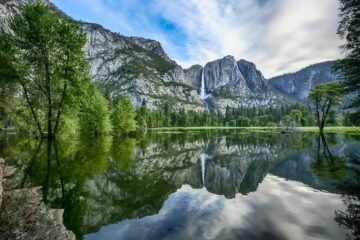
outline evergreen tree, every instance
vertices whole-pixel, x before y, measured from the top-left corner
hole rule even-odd
[[[137,111],[137,115],[136,118],[137,124],[139,128],[146,129],[147,127],[147,123],[146,118],[147,120],[148,110],[146,105],[146,101],[147,100],[143,99],[141,106]]]
[[[351,108],[351,118],[358,124],[360,124],[360,0],[339,0],[340,4],[340,22],[338,28],[338,34],[347,41],[342,47],[346,52],[345,58],[339,61],[335,65],[335,69],[340,71],[344,79],[344,91],[347,93],[351,93],[355,95],[355,97],[352,103],[349,107]]]

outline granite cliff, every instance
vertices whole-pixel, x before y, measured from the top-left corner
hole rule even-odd
[[[224,113],[227,106],[232,108],[243,107],[279,107],[293,101],[304,102],[310,90],[314,85],[336,80],[338,76],[331,72],[331,62],[317,64],[304,69],[296,73],[275,77],[267,81],[254,64],[245,60],[236,61],[232,55],[208,63],[204,66],[195,65],[185,70],[168,56],[159,42],[145,38],[124,36],[106,29],[100,25],[91,23],[79,22],[82,31],[87,37],[87,42],[84,48],[84,52],[89,59],[90,67],[90,74],[105,96],[112,99],[120,95],[127,95],[137,107],[145,100],[149,109],[153,110],[162,108],[166,103],[174,110],[184,109],[186,110],[220,112]],[[8,20],[13,14],[18,12],[21,7],[36,2],[35,0],[1,0],[0,5],[0,27],[8,31]],[[48,0],[41,0],[64,18],[70,18]]]

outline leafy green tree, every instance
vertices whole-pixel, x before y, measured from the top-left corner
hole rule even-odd
[[[309,96],[309,100],[313,102],[315,106],[315,110],[316,122],[319,128],[319,130],[322,134],[329,112],[332,107],[340,103],[342,95],[340,90],[342,86],[337,82],[331,82],[326,84],[318,85],[310,91]]]
[[[14,68],[11,63],[14,55],[13,49],[11,44],[8,38],[2,33],[0,35],[0,130],[1,126],[6,127],[10,125],[10,116],[15,108],[16,99],[15,94],[16,96],[16,83],[17,77],[16,72]]]
[[[304,121],[306,126],[314,126],[315,124],[315,120],[313,115],[311,114],[309,114],[305,116]]]
[[[346,51],[346,55],[344,59],[338,61],[335,65],[335,69],[340,71],[344,79],[344,91],[347,93],[351,93],[355,95],[354,99],[352,103],[349,107],[352,108],[351,117],[356,123],[360,124],[360,20],[360,4],[359,0],[339,0],[340,4],[340,20],[338,28],[338,35],[347,41],[342,47]]]
[[[147,123],[146,118],[147,120],[148,110],[146,105],[146,101],[147,100],[143,99],[141,106],[137,111],[136,119],[138,127],[142,129],[146,129],[147,127]]]
[[[297,125],[300,124],[303,116],[302,117],[302,112],[299,110],[293,109],[295,110],[291,110],[290,115],[292,119]]]
[[[85,36],[79,32],[79,25],[71,20],[61,18],[47,7],[39,1],[32,5],[28,5],[23,8],[20,13],[11,18],[9,23],[10,33],[2,32],[0,38],[6,41],[7,43],[0,44],[0,53],[3,63],[0,67],[0,72],[4,74],[2,78],[15,81],[20,86],[21,94],[25,99],[40,135],[46,131],[48,138],[52,138],[57,134],[63,109],[66,102],[66,98],[69,88],[78,87],[80,82],[89,79],[84,77],[87,70],[85,58],[82,49],[86,40]],[[45,116],[46,127],[43,126],[41,116],[38,115],[38,108],[46,113]],[[8,49],[3,48],[8,44]]]
[[[238,126],[241,126],[246,127],[250,126],[250,121],[248,117],[240,117],[238,120]]]
[[[136,128],[136,123],[135,119],[136,115],[136,109],[133,105],[130,99],[126,97],[120,97],[114,109],[113,110],[111,117],[112,122],[114,131],[117,133],[125,133],[125,134],[135,130]]]
[[[330,110],[328,116],[326,123],[327,124],[331,126],[335,126],[339,125],[339,120],[338,122],[337,114],[335,110]]]
[[[266,126],[267,124],[267,123],[271,121],[271,119],[269,115],[262,115],[257,117],[256,116],[258,126]]]
[[[110,112],[108,108],[108,102],[98,91],[94,85],[90,85],[84,94],[81,95],[79,107],[79,116],[78,114],[80,129],[81,134],[92,134],[97,135],[103,133],[107,133],[111,131],[112,127],[111,128]]]
[[[352,123],[350,114],[347,112],[345,112],[343,116],[342,122],[343,126],[352,126]]]

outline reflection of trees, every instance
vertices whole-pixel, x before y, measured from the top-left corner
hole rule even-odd
[[[311,166],[312,171],[318,176],[330,179],[337,180],[342,180],[346,175],[346,168],[344,160],[341,158],[333,155],[330,150],[325,137],[323,133],[319,133],[318,140],[316,158],[316,160]]]
[[[344,190],[346,195],[343,195],[343,201],[347,209],[343,211],[341,210],[335,210],[335,218],[336,222],[345,229],[352,233],[348,235],[348,239],[360,240],[360,175],[358,174],[350,180],[339,185],[339,187]]]
[[[86,202],[84,200],[87,196],[85,185],[86,181],[92,178],[107,168],[108,158],[110,150],[111,137],[99,137],[97,138],[65,139],[50,139],[45,142],[30,138],[20,138],[8,148],[8,154],[13,160],[15,165],[24,170],[22,176],[20,173],[20,183],[19,187],[42,186],[43,196],[45,202],[49,204],[51,208],[64,208],[64,224],[79,237],[83,235],[79,230],[83,222],[84,216],[87,210]]]
[[[112,145],[111,152],[112,160],[115,162],[119,169],[124,170],[126,170],[132,167],[134,161],[135,155],[135,153],[136,139],[132,138],[115,138]]]
[[[116,137],[112,138],[106,137],[71,139],[58,139],[54,141],[41,143],[30,139],[25,139],[11,146],[11,153],[19,163],[18,166],[24,168],[23,183],[24,187],[41,185],[48,204],[53,208],[65,208],[64,217],[65,226],[74,232],[80,240],[85,233],[97,231],[100,227],[123,220],[157,213],[169,195],[184,184],[188,184],[195,188],[201,188],[201,168],[198,159],[200,153],[204,152],[210,157],[206,163],[206,188],[210,192],[232,198],[239,192],[245,194],[255,191],[268,172],[290,153],[298,154],[298,149],[306,149],[311,146],[313,134],[289,135],[271,134],[259,132],[232,131],[226,132],[201,132],[189,131],[183,133],[171,134],[165,133],[150,133],[141,139]],[[339,165],[342,170],[343,165],[340,159],[336,159],[329,149],[323,135],[318,137],[318,161],[311,167],[322,176],[339,175],[337,168],[333,171],[333,165]]]

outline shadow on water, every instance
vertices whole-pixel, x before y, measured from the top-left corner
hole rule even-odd
[[[257,192],[261,184],[270,184],[267,176],[274,175],[289,180],[300,182],[314,189],[343,194],[344,209],[336,211],[336,221],[350,232],[350,237],[359,235],[359,203],[359,194],[355,179],[359,179],[359,174],[348,166],[359,166],[353,156],[360,145],[354,137],[343,135],[316,136],[310,133],[296,133],[292,135],[284,135],[273,133],[213,130],[215,131],[187,131],[174,134],[165,132],[152,132],[140,138],[125,138],[105,136],[95,138],[87,137],[76,139],[61,139],[46,141],[18,137],[0,138],[0,153],[8,159],[8,163],[18,167],[18,172],[12,177],[18,181],[18,188],[37,186],[42,186],[44,200],[51,208],[64,208],[64,224],[77,235],[77,239],[82,239],[90,233],[97,233],[102,227],[130,219],[139,219],[156,214],[173,201],[173,195],[186,190],[194,197],[196,192],[201,197],[220,196],[229,201],[239,200],[239,194],[248,195]],[[182,227],[182,217],[171,220]],[[246,236],[242,230],[239,236]],[[222,204],[228,203],[221,200]]]

